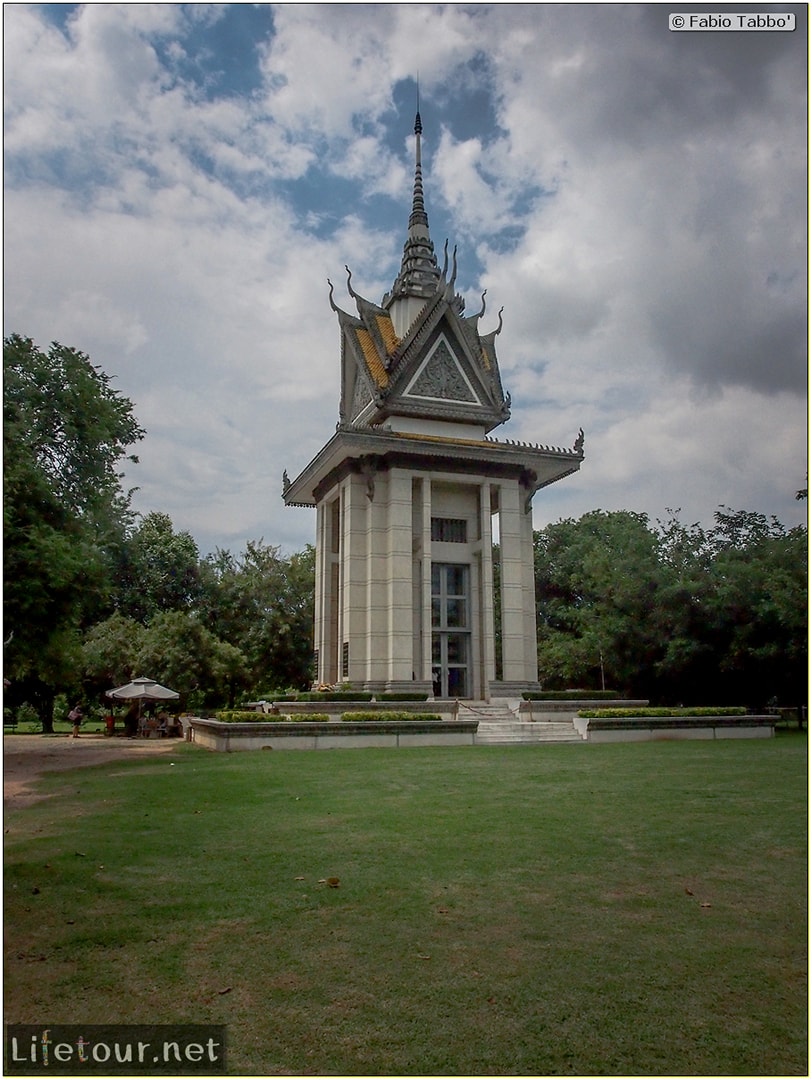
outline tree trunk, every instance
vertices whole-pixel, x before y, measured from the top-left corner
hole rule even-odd
[[[41,686],[36,690],[34,704],[39,718],[42,725],[42,734],[54,734],[53,717],[55,696],[53,691],[49,687]]]

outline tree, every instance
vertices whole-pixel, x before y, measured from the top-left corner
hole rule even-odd
[[[246,678],[246,665],[244,656],[238,648],[217,638],[197,616],[177,611],[160,613],[154,617],[144,632],[139,648],[135,654],[134,664],[142,672],[180,693],[182,707],[221,704],[227,700],[229,705],[234,704],[234,687]]]
[[[305,688],[312,682],[312,671],[315,553],[310,545],[302,552],[284,558],[278,548],[259,542],[249,542],[241,557],[219,550],[207,559],[204,570],[205,594],[201,607],[207,623],[220,638],[239,648],[247,661],[249,686],[257,693],[290,686]]]
[[[535,534],[535,566],[538,611],[540,676],[546,685],[598,688],[605,679],[610,687],[629,692],[649,681],[649,674],[662,648],[649,616],[661,584],[656,540],[645,515],[626,512],[596,511],[585,515],[579,521],[565,520]]]
[[[653,684],[658,697],[668,702],[711,704],[719,693],[718,662],[720,644],[715,638],[708,616],[714,585],[712,571],[715,548],[698,522],[686,527],[678,518],[679,511],[669,511],[671,516],[666,522],[658,521],[659,556],[662,576],[657,605],[651,615],[663,644],[663,652],[655,667]]]
[[[200,557],[196,543],[188,531],[175,532],[169,514],[152,512],[144,516],[137,527],[128,533],[125,541],[118,549],[114,574],[114,589],[113,600],[116,611],[145,624],[154,615],[163,611],[190,611],[199,598],[200,588]]]
[[[85,694],[102,698],[106,691],[129,681],[140,674],[137,668],[137,661],[144,644],[146,630],[141,624],[116,612],[109,618],[91,627],[85,635],[82,645],[82,670]]]
[[[712,567],[714,590],[708,618],[723,646],[719,658],[720,677],[725,685],[738,690],[748,705],[763,706],[771,700],[776,704],[799,705],[806,701],[807,686],[808,538],[806,529],[799,526],[788,531],[774,517],[768,520],[764,515],[720,508],[715,515],[716,525],[710,535],[716,551]]]
[[[5,674],[12,681],[10,699],[35,703],[45,731],[51,730],[53,702],[57,690],[72,689],[78,681],[79,633],[98,613],[109,591],[110,551],[122,537],[130,518],[129,494],[122,491],[119,467],[129,448],[144,436],[133,415],[131,402],[111,388],[111,379],[83,353],[54,342],[46,353],[29,339],[14,335],[4,340],[4,428]]]
[[[778,521],[756,513],[718,509],[712,529],[682,525],[676,513],[653,530],[644,515],[598,511],[548,527],[535,535],[536,575],[539,612],[539,657],[541,678],[550,686],[597,686],[602,661],[611,687],[667,703],[702,704],[743,704],[762,709],[770,700],[790,706],[806,701],[807,635],[807,529],[785,529]]]

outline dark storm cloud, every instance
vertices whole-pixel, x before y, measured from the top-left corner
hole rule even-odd
[[[802,120],[806,88],[805,9],[799,12],[800,27],[792,33],[679,33],[668,31],[669,6],[645,5],[627,7],[577,5],[569,16],[550,12],[547,17],[557,22],[554,38],[572,52],[583,54],[583,63],[572,67],[568,79],[560,80],[562,105],[573,94],[579,108],[572,110],[573,130],[602,144],[624,143],[639,149],[696,133],[723,130],[740,117],[754,122],[759,116],[769,120],[777,106],[786,107],[786,101],[776,98],[772,84],[779,68],[784,80],[797,88],[796,120]],[[746,10],[746,5],[738,5],[735,10]],[[725,11],[725,4],[713,10]]]
[[[668,30],[668,14],[680,5],[578,6],[541,9],[537,30],[548,72],[540,76],[539,108],[554,117],[554,128],[567,152],[567,169],[584,187],[584,213],[592,192],[605,193],[608,217],[622,265],[602,282],[607,295],[626,291],[652,327],[652,339],[667,372],[689,374],[696,384],[712,387],[744,385],[769,393],[785,390],[803,394],[806,383],[806,9],[795,8],[799,27],[792,33],[675,33]],[[566,338],[565,309],[559,311],[557,334]],[[747,11],[747,6],[723,6],[713,10]],[[581,331],[579,319],[570,327],[574,341]],[[595,230],[593,245],[599,249],[602,231]]]

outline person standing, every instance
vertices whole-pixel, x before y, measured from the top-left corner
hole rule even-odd
[[[69,713],[68,718],[73,725],[72,738],[79,738],[79,730],[83,717],[83,711],[78,703]]]

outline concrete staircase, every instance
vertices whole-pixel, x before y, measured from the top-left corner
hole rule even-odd
[[[571,720],[530,722],[520,719],[517,709],[512,709],[508,702],[460,702],[458,715],[459,719],[477,719],[479,723],[475,739],[476,745],[558,743],[582,743],[582,738]]]

